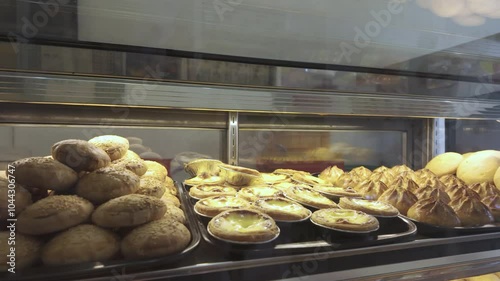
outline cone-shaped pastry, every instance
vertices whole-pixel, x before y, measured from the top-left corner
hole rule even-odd
[[[440,180],[446,187],[451,186],[456,186],[454,185],[462,186],[466,185],[465,182],[464,182],[454,175],[446,175],[439,178]]]
[[[465,186],[454,186],[457,188],[450,188],[446,191],[451,199],[452,200],[463,197],[473,197],[479,200],[481,198],[478,193],[472,190]]]
[[[390,187],[401,187],[412,192],[412,193],[416,191],[420,186],[415,182],[412,180],[411,179],[400,176],[394,180],[389,186]]]
[[[372,173],[372,171],[363,166],[361,166],[356,168],[355,168],[350,171],[349,173],[355,175],[362,180],[366,179],[370,177]]]
[[[496,222],[500,222],[500,195],[492,195],[494,196],[489,196],[482,199],[482,203],[486,205],[488,207],[492,214]]]
[[[369,179],[375,181],[380,181],[386,184],[387,185],[391,183],[395,178],[392,173],[388,170],[387,172],[379,173],[373,173],[370,177]]]
[[[413,172],[413,170],[407,166],[405,165],[398,165],[391,168],[391,169],[395,174],[399,174],[404,172],[409,171]]]
[[[379,167],[374,170],[373,169],[373,173],[382,173],[386,171],[391,170],[385,166],[380,166],[382,167]]]
[[[420,222],[429,224],[437,226],[448,227],[457,227],[461,225],[461,222],[459,218],[452,208],[440,200],[433,198],[426,199],[420,200],[413,205],[408,211],[408,217]]]
[[[380,181],[365,180],[357,185],[356,184],[355,190],[359,193],[363,195],[363,198],[370,200],[377,200],[381,195],[384,192],[388,189],[387,185]]]
[[[441,189],[437,189],[430,186],[425,186],[416,190],[414,193],[417,197],[420,200],[429,198],[433,198],[438,199],[442,201],[447,204],[451,201],[450,197],[449,196],[445,191]]]
[[[397,208],[402,215],[406,215],[408,210],[411,206],[417,202],[417,198],[411,191],[407,190],[402,187],[392,187],[385,191],[377,200],[388,203],[392,205]]]
[[[424,169],[426,168],[416,171],[415,174],[416,176],[422,179],[434,178],[438,179],[438,178],[433,172],[428,169]]]
[[[467,186],[472,190],[479,194],[481,198],[484,198],[490,196],[496,195],[500,195],[500,190],[496,188],[493,184],[488,182],[483,182],[485,183],[478,183]]]
[[[446,188],[446,187],[437,177],[435,178],[427,178],[423,180],[416,182],[418,183],[420,187],[426,186],[430,186],[433,188],[445,190]]]
[[[474,197],[465,196],[459,198],[457,197],[452,200],[449,204],[454,210],[460,219],[462,226],[479,226],[491,223],[494,221],[493,215],[492,214],[486,205],[483,204],[479,199]]]
[[[348,187],[352,188],[358,184],[359,180],[360,179],[354,178],[351,174],[345,173],[339,177],[336,182],[335,185],[341,187],[348,188]]]
[[[320,173],[319,178],[329,183],[330,184],[336,184],[337,181],[340,176],[344,174],[344,171],[336,166],[332,166],[328,167]]]
[[[401,173],[397,176],[394,178],[402,178],[409,179],[417,183],[419,179],[415,172],[411,171],[406,171]]]

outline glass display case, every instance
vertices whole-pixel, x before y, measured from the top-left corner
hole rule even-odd
[[[1,280],[194,280],[203,279],[236,280],[310,279],[317,280],[450,280],[500,272],[500,223],[494,223],[494,212],[500,211],[500,193],[494,184],[500,167],[500,102],[497,95],[500,91],[500,1],[457,0],[267,1],[256,0],[140,1],[51,0],[47,1],[11,0],[0,3],[0,166],[2,181],[1,261],[5,262],[0,273]],[[216,159],[218,172],[239,167],[239,172],[286,178],[282,191],[276,183],[244,184],[274,190],[289,204],[302,201],[289,194],[297,187],[296,195],[312,194],[327,195],[320,187],[339,188],[370,199],[364,185],[385,185],[383,191],[414,193],[432,184],[440,185],[426,198],[411,194],[415,201],[396,217],[376,217],[378,228],[370,233],[324,231],[312,217],[294,224],[276,220],[280,235],[267,243],[236,243],[219,238],[209,229],[212,221],[199,213],[188,179],[196,178],[207,187],[207,180],[185,165],[197,159]],[[493,193],[483,196],[480,189],[472,209],[483,208],[491,220],[480,225],[435,226],[406,213],[409,208],[427,200],[444,212],[460,213],[439,198],[438,190],[461,206],[469,195],[456,195],[461,186],[448,186],[440,176],[456,175],[466,191],[481,187]],[[127,145],[118,159],[107,153],[107,162],[96,169],[77,168],[58,156],[56,142],[79,139],[86,145],[94,145],[96,137],[113,135],[126,139]],[[160,183],[170,200],[143,195],[137,188],[149,178],[118,162],[127,150],[149,172],[155,161],[167,170]],[[40,164],[65,165],[74,180],[69,188],[59,188],[61,173],[41,172]],[[135,178],[136,187],[124,192],[128,183],[111,181],[94,176],[103,168]],[[366,177],[352,180],[353,171],[367,170],[370,175],[381,167],[399,171],[389,179]],[[120,224],[119,219],[100,222],[99,216],[112,202],[131,222]],[[120,198],[138,194],[136,200],[151,201],[147,211],[119,205]],[[229,171],[207,176],[226,179],[217,183],[220,190],[240,189],[237,198],[244,197],[241,186],[230,183]],[[107,189],[102,200],[85,194],[82,182],[95,177],[89,190]],[[324,171],[335,166],[352,181],[329,181]],[[244,202],[246,211],[268,218],[256,202]],[[26,191],[31,198],[26,210],[21,197],[10,202],[13,187],[20,196]],[[27,158],[39,161],[27,176],[20,173]],[[454,155],[461,160],[449,172],[437,173],[453,161],[441,155]],[[76,197],[83,202],[57,203],[58,198]],[[463,167],[463,178],[458,171],[467,158],[480,159]],[[39,205],[52,199],[48,215]],[[326,196],[334,208],[341,196]],[[313,213],[322,208],[302,202]],[[155,235],[143,229],[155,226]],[[411,190],[408,178],[418,186]],[[133,255],[132,247],[144,247]],[[427,164],[438,161],[436,170]],[[169,217],[176,209],[182,215]],[[152,214],[159,207],[161,216]],[[431,169],[429,179],[422,176]]]

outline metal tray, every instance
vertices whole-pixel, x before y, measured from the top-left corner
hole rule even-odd
[[[75,265],[54,267],[44,266],[37,266],[14,273],[0,273],[0,280],[14,280],[18,281],[29,280],[65,280],[73,278],[83,278],[104,275],[110,275],[119,277],[125,273],[136,272],[142,270],[149,269],[154,266],[163,266],[176,263],[184,258],[198,246],[201,240],[201,235],[199,231],[198,223],[194,214],[192,206],[189,202],[189,200],[183,189],[182,185],[176,184],[179,193],[179,197],[185,210],[187,221],[187,226],[191,233],[191,241],[185,250],[177,254],[164,257],[151,259],[133,260],[118,259],[105,262],[85,263]]]
[[[418,230],[418,234],[424,235],[430,237],[452,237],[466,235],[480,234],[487,233],[496,232],[500,232],[500,223],[490,224],[478,227],[457,227],[451,228],[436,226],[425,223],[419,222],[410,218],[406,217],[405,218],[411,221],[416,225]]]

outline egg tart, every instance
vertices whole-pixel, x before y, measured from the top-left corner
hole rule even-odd
[[[219,166],[223,164],[221,161],[212,159],[197,159],[187,163],[184,167],[185,171],[189,174],[194,177],[207,178],[214,176],[219,176],[220,170]]]
[[[248,187],[244,187],[238,192],[238,196],[252,202],[257,200],[261,198],[272,197],[276,197],[281,195],[282,191],[277,188],[270,186],[252,186]]]
[[[407,166],[405,165],[397,165],[391,168],[392,173],[393,171],[396,175],[404,172],[413,172],[413,170]]]
[[[258,200],[254,202],[253,207],[257,209],[262,212],[267,214],[277,221],[301,221],[307,219],[311,216],[311,211],[305,208],[301,205],[293,201],[283,198],[275,197],[277,198],[263,198]]]
[[[344,174],[344,171],[336,166],[332,166],[328,167],[320,173],[318,177],[323,180],[331,184],[336,184],[337,181],[340,176]]]
[[[462,226],[479,226],[495,222],[492,214],[488,207],[481,202],[478,198],[471,196],[465,196],[463,197],[455,197],[449,204],[453,209],[456,213],[460,220]]]
[[[279,236],[280,230],[273,219],[268,215],[256,210],[248,209],[240,209],[236,210],[231,210],[222,212],[213,218],[209,223],[207,228],[209,233],[216,238],[225,241],[235,243],[263,243],[272,241]]]
[[[310,175],[300,173],[296,173],[292,175],[292,180],[297,183],[302,184],[306,184],[311,186],[320,185],[325,185],[329,184],[325,181],[317,177]]]
[[[281,174],[265,173],[261,173],[262,178],[262,182],[266,184],[270,184],[270,185],[288,181],[288,176]]]
[[[357,176],[358,178],[362,180],[366,179],[370,177],[372,173],[372,171],[367,168],[363,166],[359,166],[361,167],[357,167],[351,170],[349,173],[350,174]]]
[[[411,206],[417,202],[417,197],[410,191],[401,187],[392,187],[385,191],[377,200],[388,203],[397,208],[401,214],[406,215],[408,210]]]
[[[298,186],[294,186],[284,191],[284,195],[288,198],[304,205],[305,205],[320,209],[325,208],[336,208],[337,204],[320,194],[319,192],[315,191],[308,187]]]
[[[472,190],[479,194],[481,198],[484,198],[489,196],[500,195],[500,190],[496,188],[494,184],[488,182],[484,182],[482,183],[478,183],[469,185],[468,187]]]
[[[386,184],[384,182],[380,181],[376,181],[370,180],[368,179],[358,184],[355,188],[355,189],[358,193],[362,194],[363,198],[370,200],[375,200],[379,198],[382,193],[386,191],[388,188]]]
[[[224,179],[218,176],[217,176],[206,177],[208,178],[195,177],[190,179],[186,179],[184,182],[185,185],[193,186],[198,185],[220,185],[224,183]]]
[[[414,192],[420,187],[417,183],[412,180],[411,179],[399,176],[388,186],[391,187],[400,187],[405,189],[413,193]]]
[[[373,170],[373,173],[382,173],[386,171],[391,170],[387,167],[385,166],[381,166]]]
[[[363,212],[355,210],[343,209],[329,208],[331,209],[324,209],[316,211],[312,214],[311,218],[311,222],[317,225],[322,227],[339,231],[357,232],[362,233],[370,232],[378,230],[379,226],[378,220],[374,217]]]
[[[261,175],[257,170],[241,167],[229,165],[221,165],[221,177],[227,182],[232,185],[241,186],[250,185],[254,181],[258,181],[262,179]]]
[[[467,185],[460,179],[454,175],[446,175],[439,178],[441,182],[445,185],[445,188],[452,186],[458,185],[459,186],[463,186]]]
[[[290,177],[292,177],[294,174],[299,173],[307,175],[310,175],[310,173],[304,171],[300,171],[291,169],[277,169],[273,171],[273,174],[277,174],[286,175]]]
[[[479,200],[481,198],[478,193],[469,188],[465,186],[455,186],[455,188],[450,188],[446,191],[451,199],[452,200],[457,199],[455,198],[469,197],[473,197]]]
[[[453,209],[449,206],[440,200],[433,198],[429,198],[420,200],[411,207],[408,211],[408,217],[416,221],[442,227],[457,227],[461,225],[461,221]]]
[[[389,185],[393,180],[394,182],[395,177],[389,169],[388,171],[381,173],[373,173],[370,177],[369,179],[376,182],[382,182],[387,185]]]
[[[399,215],[399,211],[394,207],[390,204],[378,201],[359,199],[353,198],[349,198],[343,197],[345,198],[340,198],[339,204],[340,208],[361,211],[367,214],[376,216],[387,217],[394,217]]]
[[[283,191],[287,189],[296,185],[295,183],[289,182],[282,182],[280,183],[279,183],[272,185],[273,187]]]
[[[500,195],[492,195],[494,196],[489,196],[482,199],[482,203],[486,205],[489,209],[493,216],[496,222],[500,222]]]
[[[423,186],[415,191],[414,193],[416,197],[420,200],[429,198],[433,198],[438,199],[442,201],[447,204],[451,201],[450,197],[448,195],[444,190],[431,187],[432,186]]]
[[[213,196],[220,196],[224,195],[229,196],[233,196],[237,194],[237,190],[231,187],[220,186],[216,186],[198,185],[199,186],[195,186],[191,187],[189,191],[189,195],[193,198],[197,199],[201,199]]]
[[[347,197],[353,197],[358,198],[362,197],[362,195],[352,188],[348,187],[347,188],[324,185],[319,185],[312,188],[316,191],[317,191],[326,197],[332,199],[332,198]]]
[[[197,201],[194,207],[195,212],[203,216],[213,217],[224,211],[235,209],[247,208],[251,208],[251,204],[246,200],[240,197],[223,195],[224,196],[214,196],[205,198]]]

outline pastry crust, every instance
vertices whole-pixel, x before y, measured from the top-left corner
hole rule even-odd
[[[396,175],[397,175],[404,172],[413,172],[413,170],[407,166],[405,165],[397,165],[393,167],[392,166],[391,171]]]
[[[239,190],[238,192],[238,196],[242,197],[242,198],[251,202],[253,202],[261,198],[282,196],[282,191],[277,188],[270,186],[252,186],[250,187],[245,187]]]
[[[224,195],[229,196],[233,196],[237,194],[237,190],[231,187],[219,186],[197,185],[199,186],[195,186],[191,187],[189,191],[189,195],[193,198],[197,199],[201,199],[213,196],[220,196]]]
[[[227,165],[220,166],[221,170],[221,174],[225,181],[232,185],[241,186],[250,185],[254,181],[262,180],[260,173],[256,170],[237,166]]]
[[[489,209],[493,216],[496,222],[500,222],[500,195],[492,195],[494,196],[489,196],[482,199],[482,203],[486,205]]]
[[[213,217],[227,210],[251,208],[251,204],[246,200],[242,198],[234,196],[229,196],[224,195],[220,196],[214,196],[205,198],[197,201],[194,207],[195,212],[200,215],[208,217]]]
[[[401,187],[392,187],[383,193],[377,200],[388,203],[397,208],[402,215],[406,215],[409,208],[415,204],[418,200],[416,196],[412,192]]]
[[[486,205],[484,205],[477,197],[473,197],[463,196],[465,197],[457,198],[453,199],[449,204],[453,209],[459,218],[462,226],[480,226],[494,222],[494,219],[492,214]]]
[[[426,199],[420,200],[411,207],[408,211],[408,217],[412,219],[420,222],[443,227],[458,227],[461,223],[459,218],[453,209],[440,200],[432,198],[428,198]]]
[[[329,183],[334,185],[337,181],[340,176],[344,174],[344,171],[336,166],[331,166],[329,167],[328,167],[319,174],[319,178]]]
[[[500,190],[495,187],[496,186],[491,183],[487,182],[482,182],[484,183],[478,183],[467,186],[472,190],[479,194],[481,198],[484,198],[489,196],[500,195]]]
[[[376,181],[370,180],[368,179],[358,184],[355,188],[363,197],[364,198],[368,200],[376,200],[388,189],[387,185],[384,182],[380,181]]]
[[[351,170],[349,173],[354,175],[361,179],[362,180],[368,179],[372,174],[372,171],[367,168],[363,166],[359,166],[361,167],[357,167]]]
[[[370,177],[369,179],[375,182],[382,182],[387,185],[391,184],[394,180],[395,178],[392,171],[390,170],[386,170],[385,172],[379,173],[373,173]]]
[[[281,174],[265,173],[261,173],[262,179],[262,181],[266,184],[270,184],[270,185],[286,182],[289,180],[288,176]]]
[[[68,139],[70,140],[65,140],[55,143],[52,147],[52,158],[64,164],[78,172],[83,171],[93,171],[100,168],[108,166],[112,161],[106,152],[100,148],[84,140]]]
[[[446,175],[439,178],[445,187],[445,191],[447,191],[448,188],[456,185],[460,186],[464,186],[466,185],[465,182],[464,182],[454,175]]]
[[[383,173],[387,171],[391,171],[390,170],[388,167],[384,166],[381,166],[373,170],[373,173]]]
[[[345,198],[340,198],[339,205],[341,208],[361,211],[367,214],[377,216],[390,217],[394,217],[399,215],[399,211],[394,207],[390,204],[378,201],[358,199],[354,198],[349,198],[343,197]]]
[[[423,186],[415,191],[415,196],[420,200],[429,198],[433,198],[438,199],[442,201],[446,204],[448,204],[451,200],[447,193],[443,190],[441,189],[437,189],[430,186]]]
[[[194,177],[206,178],[214,176],[220,176],[220,166],[224,164],[221,161],[212,159],[196,159],[186,164],[184,168],[187,173]]]
[[[301,186],[294,186],[284,191],[285,198],[286,197],[304,205],[305,205],[320,209],[327,208],[336,208],[337,204],[322,195],[318,192],[310,188]]]
[[[122,158],[125,155],[129,148],[129,141],[125,138],[119,136],[113,135],[105,135],[101,136],[95,137],[87,141],[90,143],[100,148],[106,152],[112,161]]]
[[[320,185],[318,186],[314,186],[313,189],[328,198],[349,197],[353,197],[358,198],[363,196],[355,190],[351,188],[345,188],[341,187],[329,186]]]
[[[145,161],[139,158],[137,159],[125,157],[122,158],[114,161],[113,161],[111,165],[116,168],[120,168],[129,170],[136,174],[136,175],[140,177],[144,175],[147,171],[148,169],[145,163]]]
[[[292,180],[300,184],[306,184],[312,186],[321,185],[325,185],[329,184],[325,181],[319,178],[314,176],[301,173],[296,173],[292,175]]]
[[[154,197],[159,198],[161,198],[165,193],[167,189],[166,184],[163,182],[155,178],[141,178],[140,180],[140,184],[139,188],[135,193]]]
[[[151,161],[148,160],[144,161],[144,162],[147,167],[147,171],[146,172],[142,177],[153,177],[163,181],[168,177],[168,170],[161,164],[155,161]]]
[[[454,188],[449,188],[447,192],[452,201],[453,200],[457,198],[468,197],[473,197],[479,200],[481,198],[478,193],[469,188],[465,186],[457,186]]]
[[[345,173],[339,177],[334,185],[346,188],[352,188],[356,186],[361,181],[358,177],[348,173]]]
[[[217,176],[213,176],[211,177],[205,178],[195,177],[190,179],[186,179],[184,182],[185,185],[193,186],[202,185],[208,186],[206,185],[218,186],[224,184],[225,181],[224,178]]]
[[[291,169],[277,169],[272,172],[275,174],[281,174],[286,175],[290,177],[292,177],[294,174],[299,173],[307,175],[310,175],[310,173],[304,171],[300,171]]]
[[[419,186],[416,182],[409,178],[401,176],[398,176],[389,186],[389,188],[393,187],[398,188],[403,188],[413,193],[414,192],[419,188]]]
[[[279,235],[280,231],[274,220],[268,215],[256,210],[248,209],[241,209],[237,210],[233,210],[225,211],[216,216],[208,223],[208,232],[218,239],[240,243],[259,243],[268,242],[274,239]]]
[[[358,232],[363,233],[375,231],[379,228],[379,224],[378,220],[374,217],[363,212],[355,210],[329,208],[331,209],[324,209],[316,211],[312,214],[311,218],[311,222],[322,227],[331,229],[336,230],[354,232]]]
[[[253,206],[260,211],[267,214],[277,221],[284,221],[288,222],[295,221],[301,221],[307,219],[312,215],[311,211],[305,208],[301,205],[297,203],[287,199],[283,198],[263,198],[254,202]]]

